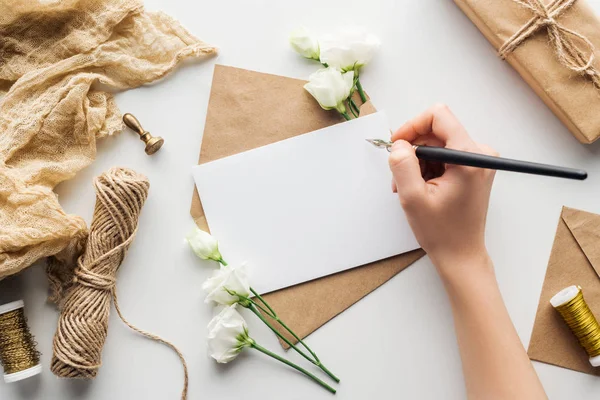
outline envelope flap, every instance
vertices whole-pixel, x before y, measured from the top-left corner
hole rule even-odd
[[[562,218],[565,223],[571,232],[597,274],[600,278],[600,215],[566,207],[563,207]]]
[[[207,162],[338,123],[344,121],[335,111],[324,111],[303,87],[306,81],[216,64],[202,143],[201,162]],[[423,250],[416,250],[401,255],[268,294],[265,298],[278,314],[302,339],[354,304],[424,255]],[[194,186],[191,214],[200,229],[209,230],[198,192]],[[359,108],[361,117],[377,111],[372,103],[368,101]],[[357,92],[354,99],[360,104]],[[296,339],[287,336],[294,344]]]

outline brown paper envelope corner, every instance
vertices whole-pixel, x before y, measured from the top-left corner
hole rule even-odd
[[[339,123],[344,121],[336,112],[322,110],[318,104],[303,88],[306,81],[221,65],[216,65],[214,73],[199,161],[204,163]],[[264,296],[282,319],[302,338],[307,336],[423,256],[424,252],[420,249],[271,293]],[[200,229],[208,230],[200,197],[194,187],[190,213]],[[361,116],[377,112],[370,99],[360,107]]]
[[[582,287],[584,298],[596,316],[600,318],[600,278],[596,270],[600,270],[600,243],[597,238],[600,237],[600,215],[571,208],[563,207],[559,221],[541,294],[528,351],[529,357],[534,360],[593,375],[600,375],[600,368],[594,368],[588,362],[589,357],[549,302],[550,298],[563,289],[571,285],[578,285]]]

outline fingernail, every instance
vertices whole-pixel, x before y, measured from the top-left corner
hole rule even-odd
[[[392,146],[392,150],[396,150],[402,148],[407,148],[407,144],[409,143],[404,140],[400,139],[400,140],[395,141]]]

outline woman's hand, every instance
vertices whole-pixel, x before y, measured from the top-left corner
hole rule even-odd
[[[487,259],[487,252],[485,247],[484,234],[489,199],[495,171],[479,168],[451,165],[444,165],[419,161],[412,145],[429,145],[491,155],[498,155],[490,147],[473,142],[461,124],[445,105],[436,105],[403,125],[392,136],[393,145],[389,159],[389,163],[393,174],[393,190],[397,192],[410,224],[419,243],[428,254],[442,275],[452,272],[456,265],[479,264]]]
[[[494,171],[461,166],[420,163],[411,144],[438,146],[491,155],[497,155],[489,147],[475,143],[446,106],[435,106],[424,113],[405,124],[392,135],[393,145],[389,159],[393,177],[393,187],[397,192],[416,237],[438,269],[448,294],[454,317],[454,323],[461,356],[468,398],[473,399],[546,399],[545,393],[521,343],[504,305],[493,271],[493,265],[485,247],[484,236],[486,218]]]

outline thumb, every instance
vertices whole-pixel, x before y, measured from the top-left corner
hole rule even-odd
[[[389,158],[389,164],[401,203],[405,207],[419,201],[425,195],[425,182],[421,174],[420,166],[413,147],[409,142],[402,140],[397,140],[392,146]]]

